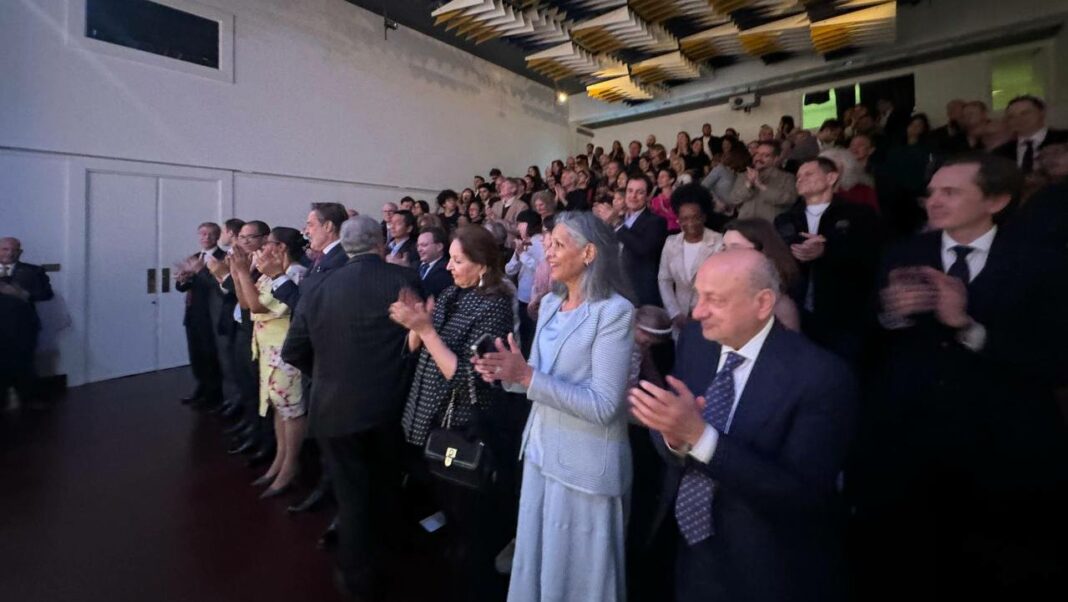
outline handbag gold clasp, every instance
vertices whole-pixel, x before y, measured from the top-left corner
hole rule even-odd
[[[457,452],[456,448],[450,447],[446,449],[444,461],[444,467],[450,467],[454,458],[456,457]]]

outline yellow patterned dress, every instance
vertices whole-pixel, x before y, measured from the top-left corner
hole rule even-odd
[[[251,313],[254,324],[252,342],[253,359],[258,359],[260,379],[260,401],[259,414],[266,417],[268,404],[273,406],[278,414],[284,419],[298,418],[306,413],[306,405],[302,399],[301,374],[298,369],[281,360],[281,349],[290,325],[291,309],[272,295],[272,279],[262,275],[256,284],[259,294],[258,301],[270,311],[268,313]],[[306,270],[302,266],[294,265],[287,272],[287,276],[296,283]]]

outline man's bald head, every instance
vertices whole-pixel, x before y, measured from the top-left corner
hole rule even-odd
[[[12,237],[4,237],[0,239],[0,263],[5,264],[13,264],[17,262],[21,254],[21,243],[19,239]]]
[[[771,316],[778,297],[781,284],[778,273],[771,261],[760,252],[750,249],[737,249],[716,254],[705,261],[698,272],[695,282],[698,301],[692,316],[701,322],[704,337],[735,349],[739,348],[761,330]]]

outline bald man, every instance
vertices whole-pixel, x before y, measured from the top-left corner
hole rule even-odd
[[[52,299],[53,293],[48,276],[40,266],[19,261],[22,253],[21,242],[15,237],[0,238],[0,294],[5,322],[2,332],[13,332],[13,338],[5,337],[7,350],[3,355],[4,366],[0,366],[0,397],[5,396],[9,386],[13,384],[21,400],[32,400],[34,396],[34,355],[40,323],[35,307],[35,303]],[[28,324],[17,324],[24,317]]]
[[[691,323],[680,336],[674,376],[668,377],[669,390],[643,381],[628,394],[633,416],[655,432],[654,438],[667,461],[667,476],[657,523],[663,536],[676,539],[675,600],[824,601],[843,599],[845,592],[841,528],[845,517],[836,484],[853,432],[857,394],[851,373],[841,360],[774,322],[773,311],[781,286],[777,270],[762,253],[752,250],[732,250],[712,256],[700,267],[695,284],[698,300]]]

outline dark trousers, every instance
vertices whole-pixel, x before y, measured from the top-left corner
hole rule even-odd
[[[385,558],[383,548],[388,544],[389,534],[398,531],[395,527],[400,477],[399,466],[400,434],[396,424],[390,424],[338,437],[319,438],[319,444],[333,480],[333,487],[338,506],[338,546],[337,563],[349,590],[356,595],[365,595],[374,591],[378,587]]]
[[[187,343],[191,367],[197,384],[193,397],[198,397],[212,403],[220,400],[222,383],[215,340],[215,330],[208,315],[204,311],[204,315],[196,314],[187,317],[185,324]]]
[[[257,425],[253,436],[258,443],[264,439],[264,421],[259,418],[259,377],[258,360],[253,360],[251,351],[253,325],[247,317],[242,323],[236,323],[233,336],[233,369],[239,392],[239,397],[245,419],[249,423]]]

